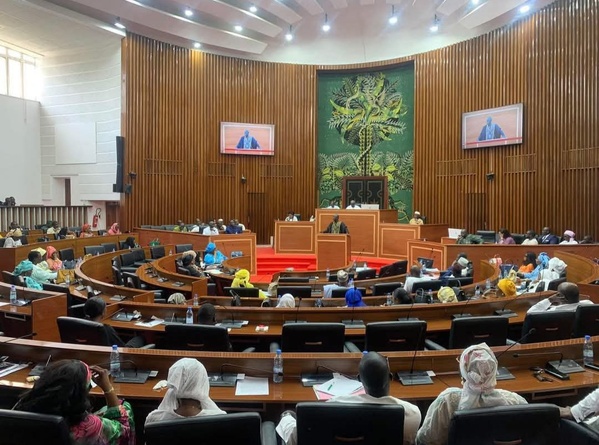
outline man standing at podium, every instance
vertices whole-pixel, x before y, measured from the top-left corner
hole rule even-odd
[[[332,221],[323,233],[342,234],[349,234],[349,231],[345,223],[339,221],[339,215],[335,214]]]

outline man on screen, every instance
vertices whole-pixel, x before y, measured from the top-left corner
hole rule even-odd
[[[496,124],[492,122],[492,117],[487,117],[486,125],[482,129],[477,141],[483,141],[497,139],[506,138],[506,136],[502,129]]]
[[[249,131],[245,129],[244,134],[245,135],[241,137],[236,147],[238,149],[259,149],[260,145],[259,144],[255,138],[249,135]]]

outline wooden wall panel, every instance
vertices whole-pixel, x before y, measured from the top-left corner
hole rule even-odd
[[[123,134],[127,137],[126,170],[138,172],[132,195],[123,198],[123,222],[126,227],[214,217],[237,217],[244,223],[252,213],[251,229],[257,232],[258,243],[266,242],[274,229],[273,219],[282,218],[291,209],[307,218],[316,206],[316,78],[318,71],[375,69],[409,61],[415,63],[415,161],[414,206],[429,217],[427,222],[474,229],[506,227],[516,233],[549,225],[557,232],[572,228],[581,238],[586,232],[598,238],[599,204],[597,196],[599,185],[599,70],[599,6],[595,0],[559,0],[544,9],[513,24],[468,41],[412,57],[374,63],[339,66],[316,66],[267,63],[212,55],[183,49],[130,34],[123,43],[124,97]],[[461,150],[461,116],[464,112],[524,102],[524,141],[523,145],[469,150]],[[218,151],[220,121],[268,123],[276,124],[276,156],[269,158],[222,156]],[[249,197],[262,208],[249,211]],[[494,173],[494,179],[488,181],[486,173]]]

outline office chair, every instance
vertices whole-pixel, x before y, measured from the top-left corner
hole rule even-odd
[[[293,297],[302,299],[311,297],[312,290],[311,286],[277,286],[277,295],[281,296],[287,293],[291,294]]]
[[[345,326],[341,323],[291,323],[283,325],[281,339],[281,350],[284,352],[344,352],[345,330]],[[271,351],[275,346],[271,345]]]
[[[348,289],[351,289],[348,287],[340,287],[332,290],[331,294],[331,298],[345,298],[345,295]],[[366,288],[362,287],[359,287],[356,289],[360,291],[363,298],[366,294]]]
[[[522,336],[526,335],[533,328],[535,328],[535,332],[524,339],[521,343],[533,343],[562,340],[571,338],[572,330],[575,316],[575,312],[565,311],[557,311],[553,312],[544,312],[527,314],[522,327]]]
[[[557,291],[558,286],[563,283],[566,282],[566,277],[562,277],[557,279],[549,281],[549,284],[548,282],[546,291]]]
[[[6,238],[5,240],[5,238],[1,238],[0,241],[0,248],[3,248],[5,243]]]
[[[131,252],[133,254],[134,258],[134,265],[138,267],[139,267],[149,262],[152,260],[146,259],[145,252],[146,251],[142,248],[135,248],[137,249],[132,249]]]
[[[365,343],[365,350],[378,352],[387,351],[406,351],[423,350],[425,341],[427,324],[426,321],[387,321],[383,322],[368,323],[366,326]]]
[[[491,243],[491,244],[495,243],[497,238],[497,234],[495,231],[477,230],[475,234],[483,239],[483,243]]]
[[[403,282],[388,282],[386,283],[378,283],[373,286],[373,290],[372,292],[373,296],[378,296],[385,295],[389,293],[393,293],[397,288],[403,287]]]
[[[573,338],[580,338],[586,335],[590,335],[592,336],[599,335],[599,305],[590,305],[586,306],[580,305],[577,309],[575,313],[573,329]]]
[[[560,419],[560,444],[592,445],[599,445],[599,434],[590,428],[584,423],[578,423],[574,421],[565,419]]]
[[[124,253],[120,254],[119,257],[122,271],[135,273],[139,265],[136,264],[136,254],[132,251],[127,251]]]
[[[56,319],[62,343],[69,343],[85,345],[110,346],[106,331],[102,323],[71,317],[61,316]]]
[[[140,277],[135,273],[126,271],[122,273],[123,281],[125,286],[133,288],[142,290],[148,292],[154,292],[154,302],[157,303],[165,303],[165,302],[162,296],[164,291],[160,289],[153,289],[149,287],[144,283],[142,283]]]
[[[175,252],[178,253],[182,253],[191,250],[193,250],[193,245],[191,244],[177,244],[175,247]]]
[[[309,281],[310,277],[306,276],[307,277],[279,277],[278,282],[279,284],[286,283],[309,283]]]
[[[64,262],[65,261],[74,261],[75,259],[74,254],[74,250],[71,248],[67,248],[65,249],[60,249],[59,252],[60,259]]]
[[[1,273],[2,273],[2,277],[4,282],[9,284],[13,284],[16,285],[16,277],[18,277],[11,272],[3,270]]]
[[[491,346],[505,346],[507,342],[507,338],[509,326],[509,318],[500,316],[487,316],[483,317],[470,317],[454,319],[451,326],[448,344],[448,349],[463,349],[475,344],[484,342]],[[427,349],[436,350],[440,350],[445,349],[437,343],[428,339],[424,341]]]
[[[115,243],[101,243],[101,246],[104,247],[104,251],[107,252],[115,252],[119,249],[117,249],[117,244]]]
[[[403,260],[381,267],[379,271],[379,278],[390,276],[406,274],[408,264],[408,260]]]
[[[428,280],[426,281],[420,281],[413,283],[411,293],[416,293],[420,289],[425,292],[429,290],[434,291],[438,291],[443,285],[443,280]]]
[[[447,279],[447,283],[446,285],[450,287],[460,287],[469,285],[473,284],[473,277],[467,276],[466,277],[450,278]],[[443,283],[444,280],[439,280]]]
[[[376,269],[372,268],[366,268],[368,269],[360,270],[356,275],[356,280],[363,280],[372,279],[376,278]]]
[[[451,420],[448,437],[448,445],[514,444],[523,445],[559,445],[560,427],[559,409],[556,405],[536,403],[535,404],[493,407],[456,411]],[[577,442],[567,441],[572,444]]]
[[[524,240],[526,237],[526,235],[524,234],[511,233],[512,237],[517,245],[521,245]]]
[[[221,351],[225,352],[232,351],[227,328],[218,326],[204,325],[167,324],[165,328],[165,341],[167,349],[205,351]]]
[[[235,293],[241,297],[252,297],[259,298],[259,288],[253,287],[255,288],[239,287],[224,287],[223,290],[225,296],[232,296],[231,289]]]
[[[84,251],[85,255],[86,255],[90,254],[94,256],[100,254],[104,254],[105,252],[104,247],[102,246],[84,246]]]
[[[0,440],[3,445],[36,445],[40,444],[49,445],[71,445],[70,431],[68,426],[62,417],[58,416],[19,411],[2,409],[0,411],[0,429],[2,432],[2,439]]]
[[[176,270],[178,274],[189,276],[191,275],[189,270],[181,265],[179,264],[176,265]]]
[[[363,444],[392,445],[403,442],[404,418],[404,407],[400,405],[357,404],[305,402],[297,404],[297,433],[298,445]]]
[[[123,286],[124,282],[121,269],[118,267],[113,265],[112,267],[113,283],[114,284],[119,286]]]
[[[186,419],[162,421],[146,425],[145,430],[146,445],[187,445],[191,444],[214,445],[234,444],[261,445],[261,421],[259,413],[235,413],[231,414],[186,418]]]
[[[150,248],[151,258],[153,259],[157,259],[161,258],[165,256],[165,250],[164,246],[151,246]]]

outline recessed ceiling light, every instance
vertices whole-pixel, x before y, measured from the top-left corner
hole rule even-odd
[[[193,47],[197,49],[201,48],[201,44],[198,42],[194,42],[193,46],[195,46]]]
[[[191,17],[195,14],[194,13],[190,8],[186,8],[184,11],[185,16],[187,17]]]
[[[252,4],[249,9],[251,11],[249,12],[255,13],[259,10],[258,9],[255,5]]]
[[[322,29],[325,33],[326,32],[330,31],[331,28],[328,22],[328,14],[325,14],[325,21],[322,27]]]
[[[433,22],[429,29],[431,32],[436,33],[439,29],[439,20],[437,16],[435,15]]]
[[[519,12],[522,14],[524,14],[530,11],[530,5],[524,5],[520,7]]]
[[[471,3],[474,5],[478,5],[480,2],[480,0],[471,0]]]
[[[235,25],[234,29],[235,29],[236,32],[240,32],[243,31],[243,27],[240,25]]]
[[[396,24],[398,21],[398,20],[397,16],[394,15],[389,18],[389,23],[392,25]]]
[[[286,33],[285,38],[288,42],[292,41],[293,39],[292,28],[291,24],[289,27],[289,31]]]
[[[120,29],[126,29],[125,25],[121,23],[120,18],[117,18],[117,19],[114,24],[114,26]]]

